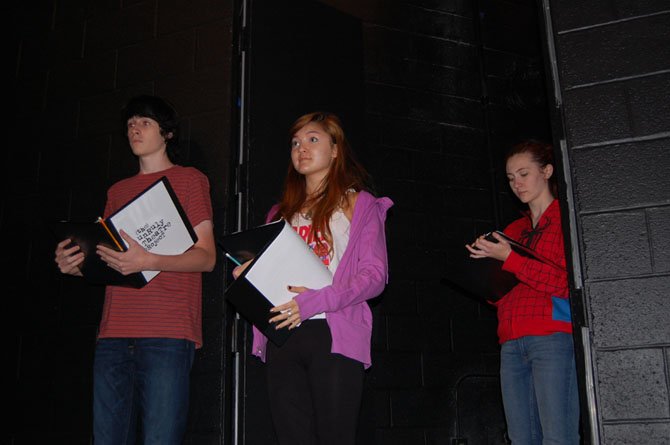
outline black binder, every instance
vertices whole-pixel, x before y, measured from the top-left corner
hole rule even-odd
[[[496,302],[515,287],[519,282],[515,275],[502,269],[503,262],[492,258],[471,258],[466,250],[458,262],[449,266],[447,272],[442,280],[443,284],[453,287],[466,294],[480,301]],[[509,243],[513,251],[523,256],[529,257],[542,262],[563,271],[566,269],[503,233],[502,231],[494,231]],[[484,236],[490,241],[497,242],[490,232]]]
[[[259,257],[284,228],[284,219],[275,222],[224,236],[219,244],[223,250],[242,263],[252,260],[251,264],[245,269],[241,275],[228,286],[224,293],[224,297],[235,306],[236,310],[277,346],[282,346],[292,333],[291,329],[275,329],[275,325],[268,321],[274,316],[269,310],[275,306],[253,286],[245,277],[247,273],[251,268],[255,259]]]
[[[471,297],[481,302],[487,301],[492,302],[498,301],[505,295],[518,283],[518,279],[511,273],[502,270],[502,262],[498,260],[490,258],[485,258],[477,259],[471,258],[465,253],[456,263],[448,266],[447,272],[442,280],[443,284],[453,287]]]
[[[280,295],[288,291],[283,290],[287,284],[304,285],[310,287],[310,279],[315,289],[331,283],[333,275],[289,224],[282,219],[277,221],[247,230],[238,232],[224,236],[219,244],[222,249],[241,263],[252,260],[248,267],[230,285],[225,291],[224,296],[247,321],[251,323],[276,345],[281,346],[294,331],[286,328],[277,329],[268,320],[274,316],[269,310],[276,305],[271,302],[278,300],[274,292],[276,288],[282,288]],[[289,275],[300,276],[299,282],[285,283]],[[271,293],[263,294],[262,288]]]
[[[51,224],[51,228],[59,242],[65,239],[71,239],[71,244],[67,247],[72,247],[75,243],[85,255],[84,261],[80,267],[84,279],[91,284],[98,285],[113,285],[140,288],[147,284],[144,278],[139,272],[125,276],[108,266],[96,253],[96,245],[101,244],[121,252],[102,225],[97,222],[76,222],[62,221]]]
[[[126,286],[141,288],[158,274],[154,271],[143,271],[125,276],[108,266],[96,253],[96,244],[102,244],[118,251],[124,251],[128,249],[118,231],[123,227],[117,227],[115,221],[130,223],[135,230],[124,230],[148,250],[163,254],[181,254],[197,242],[197,237],[167,177],[163,176],[152,184],[107,218],[100,218],[94,222],[77,222],[63,221],[52,223],[51,227],[59,242],[68,238],[78,245],[85,256],[81,269],[84,279],[92,284]],[[153,220],[136,219],[135,213],[151,215]],[[151,214],[153,205],[159,206],[160,214]],[[155,197],[164,200],[149,203],[147,199]],[[163,250],[167,243],[173,243],[178,246]]]

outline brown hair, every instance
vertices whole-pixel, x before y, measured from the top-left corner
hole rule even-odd
[[[529,139],[512,146],[505,156],[505,163],[514,155],[526,153],[530,154],[534,162],[540,165],[541,169],[551,164],[554,168],[554,172],[549,179],[550,192],[554,198],[558,198],[558,183],[556,177],[556,172],[552,145],[538,140]]]
[[[289,129],[289,142],[296,133],[309,123],[318,123],[331,139],[331,143],[337,145],[337,155],[334,159],[320,189],[316,195],[308,199],[306,192],[306,182],[304,176],[296,171],[290,159],[284,184],[283,191],[277,212],[273,215],[273,219],[283,218],[288,221],[304,207],[311,209],[312,227],[311,236],[314,240],[315,235],[320,232],[327,241],[332,244],[329,221],[333,213],[339,208],[346,208],[348,204],[346,197],[347,190],[352,189],[356,191],[369,190],[369,175],[362,165],[356,159],[343,130],[340,119],[334,114],[326,112],[312,112],[299,117]]]

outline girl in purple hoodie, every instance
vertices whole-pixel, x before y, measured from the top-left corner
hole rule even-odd
[[[354,157],[337,116],[323,112],[313,112],[298,118],[290,130],[290,160],[281,201],[269,211],[267,222],[285,218],[333,273],[333,284],[320,289],[307,289],[299,283],[292,283],[288,289],[296,294],[293,299],[272,309],[275,314],[270,320],[279,329],[296,330],[280,348],[276,346],[254,328],[253,353],[265,361],[271,413],[279,444],[354,444],[362,393],[364,372],[371,364],[371,347],[372,315],[366,300],[376,297],[382,292],[388,280],[387,254],[384,227],[386,213],[393,203],[389,198],[377,198],[367,191],[368,173]],[[236,277],[242,271],[239,266],[233,273]]]

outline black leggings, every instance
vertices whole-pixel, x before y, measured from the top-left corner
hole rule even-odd
[[[326,320],[305,320],[280,348],[268,342],[266,370],[270,407],[277,437],[280,444],[300,445],[323,445],[330,444],[345,445],[354,444],[362,394],[364,370],[361,362],[330,352],[332,340]]]

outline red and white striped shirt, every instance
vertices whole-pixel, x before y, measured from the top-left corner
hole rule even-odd
[[[198,272],[161,272],[142,289],[116,286],[107,286],[99,334],[99,338],[166,338],[185,339],[193,341],[198,349],[202,344],[202,274]],[[139,174],[115,183],[108,191],[104,216],[107,217],[163,176],[167,177],[193,227],[206,220],[213,220],[208,178],[195,168],[175,166],[166,170],[149,174]]]

